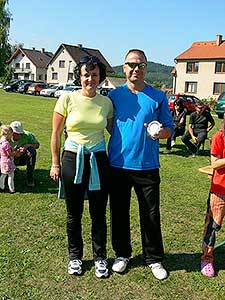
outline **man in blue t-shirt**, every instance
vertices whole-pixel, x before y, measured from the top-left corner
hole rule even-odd
[[[159,200],[160,196],[159,187],[160,183],[159,168],[159,143],[158,139],[171,137],[170,136],[173,131],[173,122],[171,114],[168,107],[168,102],[165,94],[147,84],[144,79],[147,69],[147,59],[144,52],[138,49],[132,49],[127,54],[123,68],[127,81],[125,85],[121,86],[110,92],[109,96],[113,103],[114,107],[114,120],[113,127],[108,149],[111,168],[111,179],[112,183],[110,195],[112,245],[117,258],[116,258],[112,267],[113,271],[120,273],[124,272],[128,264],[132,252],[130,236],[130,217],[129,213],[130,207],[131,190],[133,186],[137,196],[139,207],[140,220],[143,255],[146,263],[151,269],[155,277],[160,280],[165,279],[168,275],[162,264],[164,253],[160,222]],[[147,125],[152,121],[157,121],[161,123],[160,130],[152,138],[147,135]]]

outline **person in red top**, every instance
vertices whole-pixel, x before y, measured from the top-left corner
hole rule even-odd
[[[205,223],[203,242],[202,249],[203,247],[203,254],[201,258],[201,273],[208,277],[212,277],[215,275],[214,266],[214,258],[213,254],[216,236],[216,232],[218,232],[221,228],[222,222],[225,215],[225,114],[224,119],[218,132],[214,134],[211,140],[210,150],[211,152],[211,164],[213,169],[213,173],[211,182],[211,186],[208,201],[208,205],[206,214]]]

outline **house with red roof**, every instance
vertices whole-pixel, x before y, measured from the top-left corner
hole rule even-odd
[[[190,48],[189,48],[175,58],[175,67],[172,72],[173,78],[173,93],[182,93],[194,95],[201,99],[206,98],[212,97],[217,98],[219,94],[225,90],[225,40],[222,39],[222,35],[217,35],[215,41],[209,41],[193,42]]]
[[[100,61],[104,63],[106,67],[107,74],[111,74],[115,72],[114,71],[108,62],[103,55],[98,49],[86,48],[82,44],[74,45],[70,45],[62,43],[56,51],[54,55],[51,59],[48,64],[47,76],[49,84],[68,83],[73,83],[74,79],[74,68],[79,62],[82,57],[89,56],[94,56],[98,57]]]
[[[29,49],[22,48],[18,48],[12,55],[9,60],[8,63],[11,67],[13,72],[13,79],[24,79],[36,81],[47,82],[47,66],[49,62],[53,56],[53,53],[45,51],[44,47],[40,50],[36,50],[35,48]]]

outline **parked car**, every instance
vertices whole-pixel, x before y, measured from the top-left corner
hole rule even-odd
[[[54,93],[54,97],[59,98],[62,94],[75,91],[76,90],[82,89],[81,88],[80,86],[70,85],[72,86],[67,86],[63,89],[62,90],[58,90]]]
[[[14,80],[10,82],[4,86],[4,90],[8,92],[13,92],[17,91],[20,86],[26,82],[32,82],[34,81],[24,79],[20,79],[18,80]]]
[[[217,100],[216,106],[215,107],[215,111],[218,116],[218,118],[222,119],[225,113],[225,92],[222,92],[219,96]]]
[[[36,95],[40,95],[40,91],[43,89],[49,88],[48,87],[48,85],[43,83],[38,82],[34,82],[36,83],[33,83],[28,87],[27,94]]]
[[[28,89],[28,87],[34,82],[25,82],[25,83],[19,86],[17,90],[19,93],[26,93]]]
[[[107,96],[112,89],[113,88],[100,88],[99,93],[104,96]]]
[[[173,112],[174,108],[175,101],[181,101],[183,105],[187,112],[187,114],[189,114],[195,111],[195,107],[196,103],[200,102],[201,100],[195,96],[191,95],[179,94],[168,94],[167,96],[168,100],[168,104],[171,112],[172,110]],[[207,105],[205,105],[205,110],[211,111],[209,110],[211,110],[209,106]]]

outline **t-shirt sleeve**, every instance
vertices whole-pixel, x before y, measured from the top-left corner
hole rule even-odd
[[[211,140],[210,147],[210,151],[211,155],[214,155],[219,157],[220,158],[224,157],[223,156],[223,151],[224,143],[223,138],[220,132],[216,133],[218,134],[213,135]]]
[[[67,113],[68,101],[69,96],[67,95],[63,95],[61,96],[60,96],[56,103],[54,110],[54,112],[56,112],[64,116],[65,117],[67,117]]]

